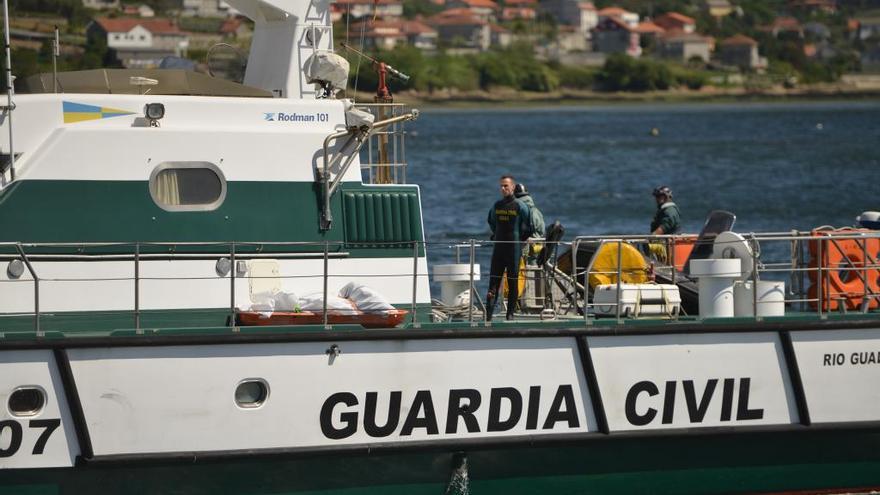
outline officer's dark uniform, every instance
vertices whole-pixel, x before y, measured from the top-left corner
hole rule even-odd
[[[529,209],[523,202],[512,195],[498,201],[489,212],[488,221],[495,241],[514,241],[512,242],[501,242],[494,245],[490,271],[489,291],[487,297],[487,321],[491,319],[503,275],[506,270],[508,285],[508,304],[507,315],[508,319],[512,318],[515,304],[518,298],[518,286],[517,282],[519,263],[522,251],[520,243],[527,239],[531,233],[531,221]]]
[[[653,232],[659,227],[663,226],[663,234],[670,235],[679,233],[681,226],[681,214],[679,209],[676,204],[671,201],[666,201],[658,207],[650,226],[650,231]]]

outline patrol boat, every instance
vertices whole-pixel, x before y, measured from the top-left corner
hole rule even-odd
[[[432,304],[426,252],[441,246],[425,242],[419,187],[405,183],[400,127],[417,113],[394,106],[363,107],[334,97],[345,81],[345,64],[333,56],[329,2],[305,0],[228,0],[256,24],[244,85],[177,71],[100,71],[35,77],[4,109],[0,145],[4,154],[0,201],[0,455],[0,493],[471,493],[598,492],[711,493],[869,490],[880,485],[880,320],[877,313],[878,235],[860,230],[690,237],[562,238],[554,228],[516,323],[486,323],[473,288],[479,276],[474,254],[485,241],[462,242],[459,262],[434,268],[444,304]],[[378,329],[366,329],[370,312],[329,302],[343,289],[366,292],[366,285],[394,308],[380,310]],[[655,265],[653,274],[670,282],[653,287],[633,245],[666,243],[669,266]],[[762,293],[760,282],[778,283],[779,272],[790,276],[779,316],[778,284]],[[731,310],[731,298],[744,290],[745,310]],[[782,261],[768,258],[771,244],[784,247]],[[688,308],[686,288],[697,298],[698,314]],[[695,263],[682,264],[687,246]]]

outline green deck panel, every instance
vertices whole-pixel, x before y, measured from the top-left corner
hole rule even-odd
[[[467,452],[470,495],[546,493],[653,494],[700,494],[745,493],[834,489],[846,490],[880,486],[880,433],[860,431],[757,433],[621,439],[560,446],[471,450]],[[0,495],[24,493],[69,494],[102,493],[214,495],[233,494],[283,494],[288,493],[324,495],[411,494],[443,494],[452,473],[455,451],[435,451],[359,454],[318,454],[309,456],[170,462],[140,461],[111,466],[92,464],[66,469],[0,471]]]

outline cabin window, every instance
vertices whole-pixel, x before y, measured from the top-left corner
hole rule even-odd
[[[221,171],[216,165],[206,162],[166,162],[159,165],[152,173],[150,179],[150,193],[155,203],[160,207],[168,211],[208,211],[217,209],[225,199],[226,191],[226,182]]]
[[[260,407],[266,400],[269,394],[269,390],[267,382],[261,379],[246,379],[239,383],[235,391],[235,402],[238,407],[249,409]]]
[[[9,397],[7,406],[10,412],[13,416],[33,416],[41,412],[46,402],[45,394],[41,389],[34,387],[23,387],[14,391]]]

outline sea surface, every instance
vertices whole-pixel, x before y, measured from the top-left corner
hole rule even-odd
[[[772,103],[590,106],[510,109],[424,110],[417,121],[407,126],[408,181],[421,185],[425,235],[432,244],[428,254],[431,264],[451,261],[453,253],[447,246],[469,239],[488,239],[486,217],[491,204],[499,198],[498,177],[510,173],[529,188],[548,225],[558,219],[566,229],[566,241],[577,235],[646,234],[656,206],[650,192],[657,185],[669,185],[682,212],[685,232],[698,232],[710,210],[723,209],[737,214],[735,230],[741,233],[804,230],[824,225],[851,226],[861,211],[880,210],[880,102]],[[484,247],[479,259],[487,265],[489,252]],[[653,127],[660,132],[655,138],[650,132]]]

